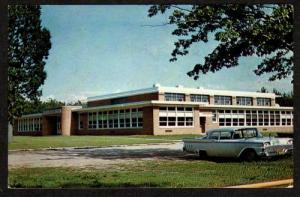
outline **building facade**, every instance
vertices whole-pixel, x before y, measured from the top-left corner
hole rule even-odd
[[[15,121],[14,128],[14,135],[126,135],[161,135],[184,134],[200,134],[205,132],[210,129],[222,127],[257,127],[260,131],[286,133],[293,133],[293,108],[289,107],[279,106],[275,101],[275,94],[271,93],[265,93],[236,91],[214,90],[199,88],[186,88],[181,86],[171,87],[163,87],[157,84],[150,88],[93,97],[87,98],[87,107],[75,106],[64,106],[60,108],[48,110],[38,114],[25,115]]]

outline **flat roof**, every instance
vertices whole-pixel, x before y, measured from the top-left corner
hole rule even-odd
[[[160,93],[173,93],[192,94],[196,94],[213,95],[234,96],[255,97],[274,98],[277,96],[273,93],[262,93],[258,92],[240,91],[219,90],[213,89],[206,89],[201,87],[197,88],[189,88],[181,86],[171,87],[166,87],[158,85],[153,85],[153,87],[122,92],[103,95],[90,97],[87,98],[87,102],[100,100],[118,98],[137,95],[151,93],[157,92]]]
[[[249,110],[253,109],[268,110],[266,109],[273,110],[293,110],[293,107],[289,107],[271,106],[252,106],[232,105],[208,105],[208,103],[198,102],[190,102],[170,101],[158,101],[154,100],[152,101],[144,101],[127,103],[111,105],[100,106],[83,108],[77,109],[72,110],[72,111],[77,112],[89,112],[100,110],[107,110],[112,109],[112,110],[120,108],[129,107],[127,108],[134,107],[157,106],[166,106],[170,105],[172,106],[177,105],[175,106],[195,107],[211,109],[242,109],[246,110],[249,109]]]

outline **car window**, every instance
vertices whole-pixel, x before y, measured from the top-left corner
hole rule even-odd
[[[241,131],[239,130],[238,130],[234,132],[232,138],[235,139],[239,139],[243,138],[242,135]]]
[[[245,129],[244,128],[243,133],[244,138],[250,138],[258,136],[257,135],[256,129]]]
[[[220,134],[220,139],[222,140],[227,139],[231,139],[231,132],[227,131],[222,131]]]
[[[219,138],[219,133],[221,132],[215,132],[211,133],[209,140],[210,139],[214,139],[218,140]]]

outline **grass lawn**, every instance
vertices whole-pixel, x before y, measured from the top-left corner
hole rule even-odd
[[[268,161],[264,160],[250,163],[244,162],[227,161],[223,163],[219,163],[215,161],[204,161],[196,159],[182,160],[137,161],[134,165],[124,164],[106,170],[67,168],[35,168],[9,169],[9,186],[15,188],[63,188],[86,187],[170,187],[174,188],[181,187],[221,187],[275,180],[285,179],[293,177],[293,166],[292,157],[288,157],[277,160]]]
[[[51,148],[64,147],[74,147],[95,146],[100,147],[114,145],[125,145],[136,144],[157,143],[161,143],[172,142],[172,140],[179,140],[183,138],[199,136],[197,135],[183,135],[161,136],[137,135],[131,136],[14,136],[12,142],[8,146],[9,150],[24,149],[35,149],[46,148],[53,147]]]
[[[201,135],[162,135],[158,136],[144,135],[130,135],[128,136],[14,136],[12,142],[8,146],[9,150],[24,149],[37,149],[44,148],[73,147],[77,147],[92,146],[101,147],[115,145],[127,145],[136,144],[157,143],[161,143],[172,142],[172,140],[180,140],[184,138],[193,138]],[[261,133],[265,136],[269,136],[269,133]],[[276,136],[276,134],[272,133],[271,136]]]

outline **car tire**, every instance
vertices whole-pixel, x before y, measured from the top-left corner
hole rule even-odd
[[[202,160],[207,158],[207,154],[206,151],[198,151],[199,160],[200,158]]]
[[[257,155],[255,151],[250,149],[246,150],[243,154],[243,160],[250,162],[251,162],[257,159]]]

